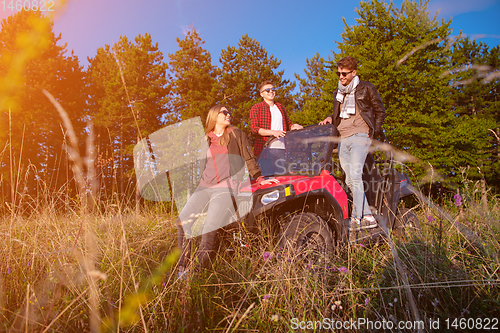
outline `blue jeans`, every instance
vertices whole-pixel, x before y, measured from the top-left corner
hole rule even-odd
[[[361,218],[364,216],[372,214],[366,199],[362,177],[364,164],[371,144],[371,140],[366,133],[358,133],[346,138],[341,139],[339,146],[339,158],[341,166],[345,173],[346,177],[346,183],[351,191],[353,199],[353,208],[352,217]]]

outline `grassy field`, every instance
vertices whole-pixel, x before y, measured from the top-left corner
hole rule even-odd
[[[258,235],[246,237],[247,248],[229,239],[222,242],[212,268],[181,280],[176,279],[176,232],[168,208],[152,206],[139,215],[124,213],[59,215],[49,209],[41,209],[28,216],[9,216],[0,222],[1,279],[0,284],[0,331],[21,332],[83,332],[87,331],[142,332],[258,332],[327,331],[338,321],[372,321],[372,325],[385,325],[386,331],[398,332],[397,325],[407,325],[398,331],[418,331],[410,324],[422,320],[425,324],[423,331],[432,331],[430,321],[439,322],[441,331],[473,331],[469,317],[486,325],[486,319],[500,318],[500,266],[498,256],[500,249],[500,200],[492,196],[486,203],[469,190],[458,208],[452,196],[443,200],[446,211],[455,219],[451,221],[441,218],[436,212],[421,204],[416,209],[422,224],[422,233],[407,236],[404,242],[396,240],[393,247],[385,240],[378,243],[339,247],[336,254],[320,266],[314,266],[276,248],[276,241],[264,222]],[[367,325],[355,327],[361,331],[372,331]],[[235,251],[225,251],[230,245]]]

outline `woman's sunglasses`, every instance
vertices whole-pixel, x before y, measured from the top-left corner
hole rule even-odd
[[[222,110],[224,111],[219,111],[219,113],[223,113],[225,117],[226,116],[232,116],[232,113],[231,112],[227,110]]]

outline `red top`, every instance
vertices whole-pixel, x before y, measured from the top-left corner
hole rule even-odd
[[[229,179],[229,186],[232,186],[232,181],[230,177],[230,169],[227,146],[222,146],[219,144],[220,138],[214,132],[210,132],[208,136],[210,140],[210,145],[207,151],[207,162],[201,178],[199,186],[204,187],[228,187],[227,179]]]

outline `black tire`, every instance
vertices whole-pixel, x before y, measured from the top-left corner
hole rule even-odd
[[[296,215],[288,222],[281,226],[278,246],[285,251],[289,251],[298,256],[305,258],[310,262],[318,262],[321,258],[332,255],[334,251],[334,244],[332,232],[327,223],[320,217],[313,213],[301,213]]]
[[[396,217],[395,224],[393,230],[394,235],[401,239],[406,239],[410,236],[417,235],[420,233],[421,229],[420,221],[417,215],[413,210],[406,208],[398,208],[398,213]]]

